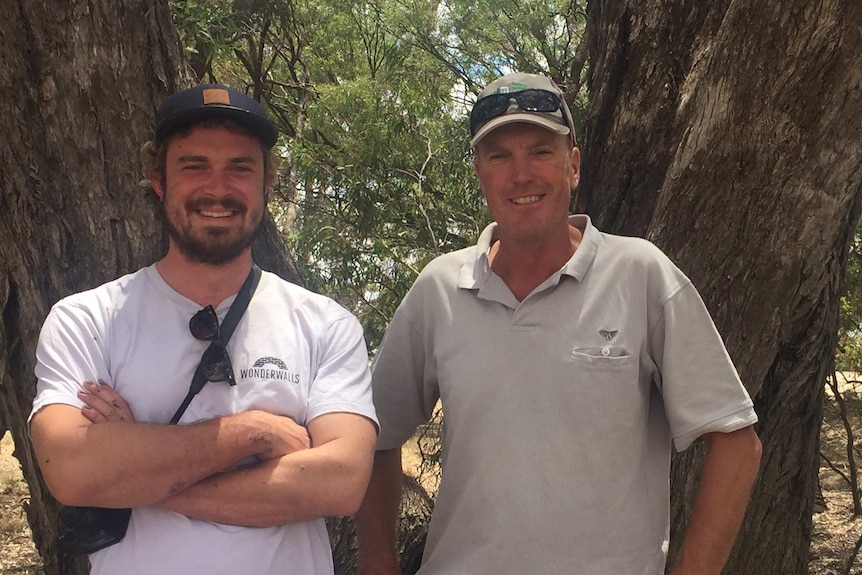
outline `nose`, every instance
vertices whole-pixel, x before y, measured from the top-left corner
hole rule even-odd
[[[510,165],[511,171],[511,178],[514,183],[525,183],[531,181],[533,177],[531,164],[527,155],[516,154],[512,158]]]
[[[218,198],[220,198],[231,194],[231,189],[225,174],[220,171],[214,171],[210,177],[205,183],[202,190],[206,195]]]

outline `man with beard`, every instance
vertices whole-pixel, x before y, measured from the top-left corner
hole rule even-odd
[[[369,477],[376,434],[365,343],[357,318],[334,302],[263,271],[246,310],[214,364],[217,373],[191,401],[175,426],[168,423],[183,401],[204,352],[220,341],[219,326],[252,271],[251,243],[260,225],[278,163],[271,150],[278,132],[258,102],[226,86],[205,84],[167,97],[157,112],[154,139],[143,147],[144,171],[160,201],[169,238],[168,254],[155,264],[94,289],[61,299],[52,309],[42,329],[37,351],[38,389],[31,414],[30,433],[45,481],[58,500],[66,505],[133,509],[123,540],[91,554],[92,574],[332,574],[333,564],[323,516],[353,514],[360,502]]]

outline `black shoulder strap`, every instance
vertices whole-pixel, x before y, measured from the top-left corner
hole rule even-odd
[[[226,346],[234,330],[245,312],[261,278],[261,270],[255,263],[252,267],[247,277],[219,328],[219,338],[221,345]],[[177,424],[193,398],[203,387],[207,380],[201,371],[202,361],[195,370],[190,388],[185,398],[171,419],[169,424]]]
[[[256,289],[261,277],[261,270],[256,264],[252,264],[252,267],[249,273],[223,321],[219,328],[220,337],[222,344],[226,345],[249,304],[251,298]]]

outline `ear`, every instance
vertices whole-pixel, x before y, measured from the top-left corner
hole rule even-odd
[[[480,161],[474,151],[473,167],[476,177],[479,182],[480,187],[483,197],[487,198],[482,181],[482,169]]]
[[[573,190],[577,187],[579,183],[580,173],[580,167],[581,161],[579,148],[575,147],[571,151],[571,178],[572,176],[571,184],[572,182],[571,189]]]
[[[147,176],[150,182],[151,187],[156,194],[160,201],[164,202],[164,190],[162,184],[162,179],[161,175],[155,172],[150,172]]]

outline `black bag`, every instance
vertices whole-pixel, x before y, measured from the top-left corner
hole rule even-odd
[[[99,550],[114,544],[122,540],[126,533],[132,510],[128,508],[117,509],[93,507],[79,507],[65,506],[60,513],[60,534],[58,540],[59,552],[74,556],[93,553]]]
[[[131,508],[114,509],[110,508],[64,506],[59,515],[59,535],[57,543],[61,553],[73,556],[90,554],[117,543],[123,539],[126,533],[131,515]],[[226,345],[237,324],[244,313],[260,278],[261,270],[254,264],[250,272],[221,325],[219,336],[221,345]],[[207,381],[201,372],[201,362],[195,372],[190,390],[171,420],[171,424],[177,423],[192,399],[202,388]]]

